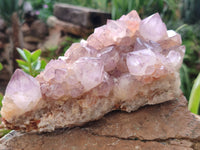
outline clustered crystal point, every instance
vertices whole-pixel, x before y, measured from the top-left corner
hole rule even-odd
[[[167,30],[166,26],[162,21],[158,13],[141,20],[136,11],[133,10],[128,14],[115,21],[113,20],[108,20],[106,25],[96,28],[93,34],[90,35],[87,40],[83,40],[79,43],[72,44],[65,54],[56,60],[51,60],[47,65],[44,71],[35,78],[28,75],[21,70],[16,70],[11,79],[7,88],[3,102],[3,107],[1,113],[3,118],[8,122],[15,118],[32,110],[36,110],[42,107],[43,102],[49,103],[49,105],[59,102],[59,103],[73,100],[75,103],[81,99],[90,99],[107,98],[108,104],[110,103],[109,110],[104,110],[104,114],[114,109],[114,107],[127,111],[132,111],[146,104],[152,104],[162,102],[170,99],[155,100],[154,95],[159,94],[156,90],[163,88],[158,85],[154,85],[153,83],[165,78],[167,79],[173,76],[172,83],[177,78],[176,74],[181,66],[185,50],[185,46],[182,46],[181,36],[173,30]],[[173,92],[165,94],[166,98],[173,98]],[[167,93],[167,88],[171,88],[167,81],[166,87],[163,91]],[[91,120],[97,119],[101,114],[91,118]],[[84,108],[85,103],[81,102],[80,107]],[[154,89],[150,86],[156,86],[158,87]],[[145,99],[153,98],[147,102]],[[136,99],[133,103],[129,101]],[[147,97],[152,93],[151,98]],[[94,105],[91,101],[91,107]],[[87,102],[87,110],[89,106]],[[21,112],[16,114],[16,111]]]

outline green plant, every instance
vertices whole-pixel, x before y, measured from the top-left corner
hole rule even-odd
[[[168,22],[172,20],[176,20],[178,16],[177,17],[178,4],[177,6],[178,0],[159,0],[155,1],[151,0],[147,1],[148,0],[141,1],[143,0],[111,0],[111,7],[112,19],[118,19],[121,15],[126,14],[132,10],[134,9],[135,10],[140,14],[141,18],[143,18],[152,14],[156,12],[159,12],[161,16],[164,20]]]
[[[20,55],[23,59],[23,60],[18,59],[16,60],[18,64],[23,70],[24,71],[29,74],[33,76],[34,77],[40,73],[45,67],[46,66],[46,62],[45,61],[40,59],[41,51],[42,50],[37,50],[33,52],[32,53],[25,49],[21,50],[23,49],[17,48],[17,50]]]
[[[3,66],[0,62],[0,72],[3,68]]]
[[[0,93],[0,111],[2,106],[3,95],[4,94]],[[1,113],[0,116],[1,118]],[[1,125],[1,120],[0,123]]]
[[[24,1],[21,2],[21,4],[19,0],[0,0],[0,16],[6,21],[8,25],[11,25],[12,21],[11,19],[14,12],[17,12],[18,16],[20,19],[21,20],[22,20],[23,14],[23,9]]]
[[[39,19],[40,19],[46,22],[46,20],[47,20],[49,16],[53,15],[53,8],[55,1],[56,0],[36,0],[32,1],[34,0],[29,0],[32,5],[34,10],[35,10],[36,15],[38,15]]]
[[[3,94],[0,93],[0,109],[2,106]]]
[[[45,2],[43,1],[45,0],[33,0],[35,1],[31,0],[26,0],[30,2],[34,10],[35,9],[36,10],[41,9]]]
[[[43,0],[44,4],[43,2],[42,8],[41,8],[37,11],[39,11],[39,18],[46,22],[46,20],[47,20],[49,16],[53,15],[53,8],[55,1],[56,0]]]
[[[190,111],[196,114],[199,114],[200,98],[200,72],[199,74],[195,80],[194,84],[192,88],[192,90],[190,96],[188,108]]]

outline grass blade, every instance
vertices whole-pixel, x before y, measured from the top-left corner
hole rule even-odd
[[[190,96],[188,108],[192,113],[198,114],[200,101],[200,72],[196,79],[192,88],[192,90]]]
[[[0,72],[3,68],[3,66],[0,62]]]

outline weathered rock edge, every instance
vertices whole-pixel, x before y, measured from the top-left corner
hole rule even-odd
[[[88,124],[83,127],[78,127],[71,129],[63,129],[57,130],[51,133],[35,134],[22,133],[14,131],[0,139],[0,150],[38,150],[47,150],[51,149],[62,150],[66,150],[70,149],[79,150],[85,149],[90,150],[117,150],[131,150],[135,149],[142,150],[147,149],[158,150],[162,149],[169,150],[200,150],[200,117],[191,113],[187,109],[187,101],[182,95],[179,99],[152,106],[146,106],[134,112],[130,113],[115,111],[108,114],[99,120]]]

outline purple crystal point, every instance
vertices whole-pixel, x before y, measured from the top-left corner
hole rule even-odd
[[[157,13],[155,14],[154,14],[148,17],[141,21],[140,26],[140,30],[139,28],[140,33],[145,39],[155,41],[155,42],[161,40],[165,39],[167,36],[167,29],[165,24],[163,23],[161,18],[159,14]]]
[[[16,105],[18,107],[22,109],[29,110],[32,108],[41,97],[40,87],[39,83],[36,79],[19,69],[17,69],[14,73],[7,87],[5,94],[6,97],[10,97]],[[5,98],[4,101],[6,100]]]

